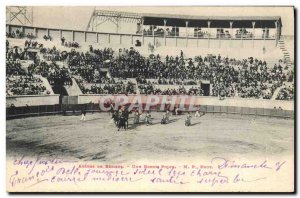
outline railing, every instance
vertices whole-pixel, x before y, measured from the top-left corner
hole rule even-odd
[[[78,115],[83,108],[89,112],[101,112],[99,102],[104,102],[100,99],[106,95],[90,94],[92,95],[67,96],[63,96],[59,104],[59,96],[31,96],[13,97],[15,104],[20,99],[21,101],[20,106],[14,105],[7,105],[6,110],[6,118],[9,119],[33,116],[54,115],[58,114],[61,115]],[[196,107],[200,107],[201,112],[212,113],[217,113],[236,114],[245,115],[266,116],[286,118],[294,118],[294,101],[281,101],[275,100],[253,99],[231,98],[227,98],[223,100],[220,100],[216,97],[212,97],[198,96],[193,100]],[[147,95],[134,95],[128,95],[128,102],[133,101],[134,97],[140,97],[144,108],[148,100]],[[160,111],[162,104],[160,103],[156,105],[151,105],[153,111]],[[169,100],[174,96],[159,96],[161,100],[164,97]],[[126,95],[108,95],[117,100],[117,97]],[[7,103],[9,104],[12,97],[7,97]],[[187,111],[189,108],[188,103],[184,107]]]
[[[32,106],[37,105],[35,106],[50,105],[54,105],[59,104],[59,95],[55,94],[53,95],[19,95],[7,96],[6,99],[6,106],[8,107],[13,106],[17,107],[24,106],[29,105],[27,106]]]
[[[81,110],[85,110],[89,113],[100,112],[104,112],[100,110],[99,104],[89,103],[87,104],[77,104],[55,105],[28,106],[26,107],[10,107],[6,108],[6,119],[11,119],[29,117],[35,116],[58,115],[65,115],[63,116],[72,115],[80,115]],[[262,116],[266,116],[273,117],[294,119],[294,111],[292,110],[271,109],[261,108],[237,107],[233,106],[226,106],[204,105],[199,105],[201,112],[217,114],[234,114],[241,115]],[[160,106],[155,106],[150,109],[153,111],[160,111]]]
[[[31,106],[13,107],[7,107],[6,110],[6,119],[22,118],[27,117],[39,116],[50,115],[60,114],[62,113],[61,109],[61,105],[57,104],[55,105],[49,105]]]
[[[157,47],[161,46],[182,47],[194,47],[213,48],[230,47],[253,48],[258,48],[262,49],[264,45],[272,47],[276,47],[276,38],[264,36],[260,37],[234,36],[227,37],[221,36],[221,34],[212,33],[208,36],[194,35],[196,34],[182,36],[178,34],[173,34],[165,35],[161,33],[155,34],[150,35],[150,34],[143,35],[142,33],[136,34],[113,33],[97,32],[73,30],[66,29],[48,28],[26,26],[12,25],[7,24],[7,31],[10,32],[14,31],[14,32],[18,29],[22,32],[26,39],[27,34],[32,34],[34,38],[43,39],[44,36],[50,37],[54,40],[59,41],[64,37],[67,42],[71,41],[75,41],[79,43],[86,42],[91,43],[95,43],[115,45],[128,45],[133,46],[146,45],[150,44]],[[257,43],[254,46],[254,41]]]

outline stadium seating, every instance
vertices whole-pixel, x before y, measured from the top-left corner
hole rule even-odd
[[[262,49],[250,50],[244,48],[235,50],[224,48],[191,47],[185,48],[160,46],[151,51],[147,46],[133,48],[133,44],[123,45],[111,43],[104,46],[93,43],[74,43],[67,41],[62,45],[61,41],[53,40],[18,38],[6,38],[9,44],[7,48],[7,95],[49,94],[62,93],[56,90],[60,87],[64,87],[67,95],[86,94],[116,94],[120,93],[133,94],[143,93],[148,94],[182,94],[203,95],[200,82],[207,81],[211,84],[211,96],[219,96],[264,99],[271,99],[274,93],[279,94],[274,98],[282,100],[293,100],[293,89],[280,87],[285,83],[293,82],[294,78],[293,67],[288,65],[286,61],[273,57],[282,57],[280,49],[275,47],[262,53]],[[27,91],[20,91],[20,87],[25,87]]]

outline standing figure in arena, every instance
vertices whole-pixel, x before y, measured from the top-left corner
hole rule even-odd
[[[200,117],[200,113],[199,110],[200,109],[196,110],[195,115],[195,117]]]
[[[114,113],[113,111],[112,118],[116,126],[118,126],[119,119],[119,115],[117,111],[115,111]]]
[[[190,126],[191,125],[191,121],[192,115],[191,117],[190,113],[189,111],[185,121],[185,126]]]
[[[170,114],[169,110],[167,110],[165,115],[166,117],[166,123],[169,123]]]
[[[195,113],[195,117],[200,117],[204,115],[205,115],[205,114],[204,110],[202,113],[199,108]],[[201,114],[202,114],[202,115],[201,116]]]
[[[83,108],[81,111],[81,119],[79,119],[85,121],[86,119],[86,112]]]
[[[140,119],[140,115],[141,115],[138,110],[135,110],[134,117],[134,124],[138,124]]]
[[[129,112],[127,107],[125,107],[123,113],[124,111],[125,122],[125,126],[126,128],[124,129],[128,129],[128,125],[129,121],[128,122],[129,118]]]
[[[179,113],[179,108],[177,107],[175,107],[175,115],[177,116]]]
[[[161,120],[161,124],[167,124],[166,118],[166,114],[164,112],[163,117]]]
[[[110,112],[112,116],[114,112],[114,107],[111,100],[110,101]]]
[[[124,128],[126,132],[126,122],[125,113],[122,113],[119,120],[118,125],[118,131],[122,128]]]
[[[145,117],[145,120],[147,124],[147,127],[149,124],[153,124],[151,122],[151,116],[150,111],[148,111]]]

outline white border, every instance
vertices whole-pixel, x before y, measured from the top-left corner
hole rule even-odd
[[[155,6],[172,5],[191,6],[195,5],[200,6],[244,6],[251,5],[260,6],[258,5],[265,6],[293,5],[299,9],[300,5],[299,1],[295,0],[254,0],[250,1],[232,0],[228,1],[216,0],[208,0],[204,1],[194,0],[163,0],[165,1],[157,0],[146,1],[138,0],[112,0],[100,2],[95,0],[86,1],[78,0],[52,0],[47,2],[39,0],[2,0],[0,8],[0,23],[1,23],[0,27],[3,27],[3,31],[1,31],[0,38],[0,59],[1,63],[0,69],[1,79],[0,86],[1,98],[0,98],[2,107],[1,114],[1,124],[0,122],[1,130],[1,135],[0,142],[1,146],[0,165],[0,197],[5,197],[12,196],[5,192],[6,184],[5,179],[5,155],[6,149],[5,142],[6,138],[6,134],[5,101],[6,101],[5,94],[5,27],[5,6],[8,5],[48,5],[83,6],[118,6],[122,5],[129,6],[137,5],[144,6]],[[48,197],[52,195],[37,195],[34,197],[40,197],[44,196]],[[297,74],[298,79],[297,86],[298,88],[299,82],[299,68]],[[30,195],[17,195],[19,197],[32,196]],[[57,195],[57,197],[64,197],[69,195]],[[296,154],[298,154],[297,159],[299,159],[299,148]],[[137,195],[134,197],[140,197],[146,195]],[[81,197],[83,196],[86,197],[91,195],[79,195]],[[299,18],[297,24],[295,28],[299,26]],[[253,195],[257,197],[262,197],[262,195]],[[299,51],[297,51],[297,57],[299,57]],[[297,36],[299,39],[299,32],[297,32]],[[219,195],[214,195],[208,197],[214,197]],[[100,195],[105,197],[110,195]],[[299,92],[298,90],[297,99],[299,96]],[[299,192],[299,180],[298,183],[298,188],[297,186]],[[297,142],[299,142],[299,133],[298,138]],[[198,195],[201,196],[207,196],[209,195]],[[163,196],[162,194],[157,196]]]

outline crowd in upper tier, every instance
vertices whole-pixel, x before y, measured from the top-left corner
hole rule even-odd
[[[203,95],[204,91],[201,88],[202,81],[210,82],[211,88],[211,96],[253,98],[257,98],[270,99],[276,89],[280,87],[286,82],[292,82],[294,79],[294,73],[293,68],[288,67],[284,61],[280,60],[272,65],[268,65],[265,61],[259,60],[253,57],[240,60],[233,58],[211,55],[188,58],[189,56],[182,51],[176,56],[171,56],[161,57],[159,54],[155,55],[144,56],[137,50],[133,48],[115,51],[110,48],[99,49],[95,49],[91,45],[89,51],[83,52],[74,48],[64,51],[58,50],[55,46],[52,48],[46,48],[40,43],[33,40],[27,39],[23,48],[13,47],[6,40],[7,75],[18,75],[31,76],[35,74],[39,74],[48,79],[51,85],[72,85],[71,78],[76,76],[83,93],[92,93],[99,94],[106,93],[111,94],[124,93],[128,94],[135,93],[176,95],[178,94]],[[290,89],[282,89],[279,93],[278,99],[284,100],[288,100],[294,97],[294,90]],[[20,60],[32,60],[33,62],[26,70],[22,68]],[[180,87],[162,89],[161,85],[177,85]],[[129,79],[133,79],[137,83],[132,82],[122,83],[122,80]],[[84,86],[88,83],[94,84],[89,89]],[[57,62],[63,62],[64,67],[58,66]],[[114,82],[113,78],[122,79],[117,83]],[[37,49],[38,53],[33,53],[30,49]],[[62,40],[62,45],[65,46],[66,41]],[[184,87],[189,84],[189,88]]]

